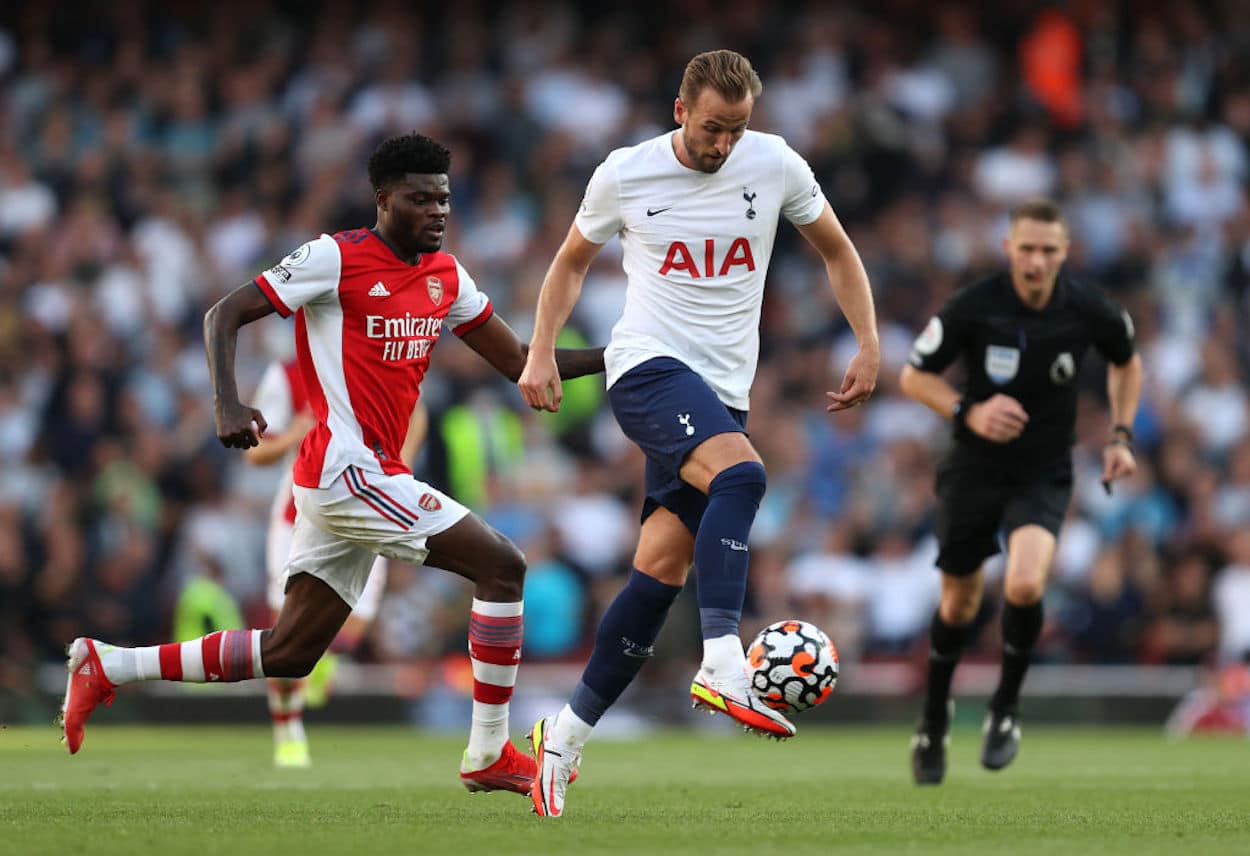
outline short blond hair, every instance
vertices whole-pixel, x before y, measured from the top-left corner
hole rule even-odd
[[[1067,226],[1061,206],[1054,200],[1046,197],[1033,197],[1024,200],[1013,207],[1009,213],[1009,223],[1014,226],[1021,219],[1027,219],[1047,223],[1057,223],[1066,230]]]
[[[704,89],[710,87],[730,103],[744,101],[749,94],[753,99],[760,97],[763,87],[761,80],[746,57],[732,50],[722,49],[698,54],[690,60],[685,69],[678,95],[686,106],[692,107]]]

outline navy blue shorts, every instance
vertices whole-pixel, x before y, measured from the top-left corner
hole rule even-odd
[[[727,407],[701,377],[683,363],[670,357],[658,357],[646,361],[623,374],[608,391],[608,398],[621,429],[646,455],[646,495],[641,517],[644,522],[656,508],[662,506],[676,515],[692,534],[696,533],[707,505],[707,496],[682,480],[678,472],[691,451],[710,437],[725,433],[746,433],[747,412]]]

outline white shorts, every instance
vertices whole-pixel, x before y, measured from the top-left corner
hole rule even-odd
[[[304,572],[326,582],[354,609],[360,601],[377,555],[416,565],[423,564],[428,553],[427,539],[450,528],[469,513],[469,509],[435,488],[406,474],[391,476],[366,472],[350,466],[326,489],[293,487],[297,514],[285,568],[287,577]]]
[[[275,613],[280,610],[285,597],[285,589],[287,578],[287,563],[295,525],[283,517],[271,520],[266,542],[267,594],[268,605]],[[377,615],[386,586],[388,570],[387,561],[383,556],[376,556],[366,584],[353,610],[354,615],[371,622]]]

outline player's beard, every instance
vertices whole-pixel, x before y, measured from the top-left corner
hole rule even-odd
[[[687,152],[691,157],[699,171],[707,173],[716,173],[724,164],[728,157],[716,158],[711,158],[700,152],[688,131],[683,128],[683,141]]]

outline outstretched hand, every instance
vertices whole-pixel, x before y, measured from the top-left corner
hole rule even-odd
[[[543,353],[530,349],[528,353],[525,366],[517,382],[518,387],[526,403],[533,409],[558,412],[562,399],[562,386],[554,351]]]
[[[848,409],[867,401],[875,389],[879,368],[880,356],[878,351],[861,349],[851,360],[844,375],[840,392],[826,392],[829,402],[826,408],[826,412],[834,412]]]
[[[222,445],[228,448],[248,449],[257,446],[267,427],[267,423],[260,411],[237,402],[229,404],[219,404],[215,410],[216,434]]]

